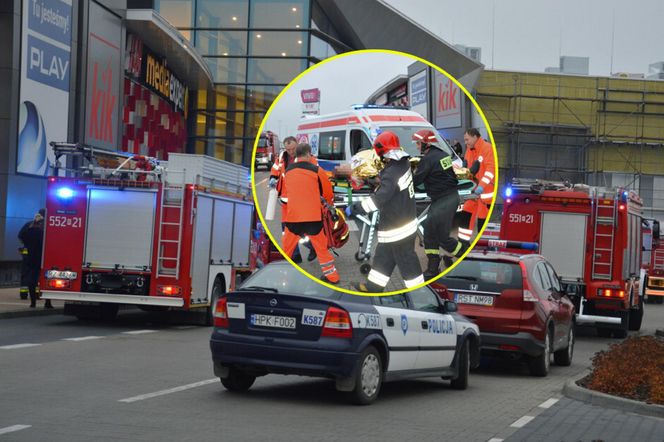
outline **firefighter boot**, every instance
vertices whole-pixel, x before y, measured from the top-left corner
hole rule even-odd
[[[440,272],[440,268],[439,270],[441,259],[440,255],[427,254],[427,260],[428,258],[427,268],[423,275],[425,280],[429,280],[436,277]]]

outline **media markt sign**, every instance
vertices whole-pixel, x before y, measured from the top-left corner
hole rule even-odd
[[[20,173],[43,176],[48,174],[54,162],[54,156],[49,143],[53,141],[66,141],[68,133],[69,99],[71,70],[72,0],[24,0],[22,12],[22,28],[19,126],[16,171]]]

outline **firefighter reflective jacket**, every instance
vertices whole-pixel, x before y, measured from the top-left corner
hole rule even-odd
[[[414,184],[417,186],[424,184],[425,191],[432,200],[436,200],[442,197],[457,191],[458,181],[452,163],[452,156],[435,147],[430,147],[425,153],[418,165],[413,177]]]
[[[389,161],[380,173],[380,186],[371,197],[364,199],[361,204],[363,210],[368,213],[378,210],[380,214],[379,224],[377,228],[377,241],[383,243],[397,242],[417,232],[417,219],[414,192],[413,177],[408,155],[400,159]]]
[[[332,186],[324,170],[311,162],[302,161],[293,163],[288,167],[284,176],[281,200],[287,205],[286,217],[283,222],[293,223],[322,221],[321,195],[329,204],[333,204],[333,191]]]
[[[483,191],[479,198],[486,204],[490,204],[494,195],[495,169],[495,161],[491,144],[479,137],[473,149],[466,148],[465,159],[469,168],[474,171],[473,165],[478,169],[475,173],[475,181],[478,185],[483,187]]]

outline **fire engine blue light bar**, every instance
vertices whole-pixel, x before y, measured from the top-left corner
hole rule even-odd
[[[513,192],[513,191],[511,187],[507,187],[505,190],[505,197],[510,198],[512,196]]]
[[[61,199],[71,199],[74,195],[74,191],[70,188],[66,187],[62,187],[56,190],[56,196]]]

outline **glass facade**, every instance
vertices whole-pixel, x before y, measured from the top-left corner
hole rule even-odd
[[[188,151],[212,155],[226,160],[248,165],[257,131],[268,108],[284,86],[305,69],[323,59],[353,49],[346,45],[316,0],[154,0],[154,8],[184,34],[194,45],[209,65],[215,85],[214,90],[191,92]],[[290,134],[278,134],[282,139]]]

